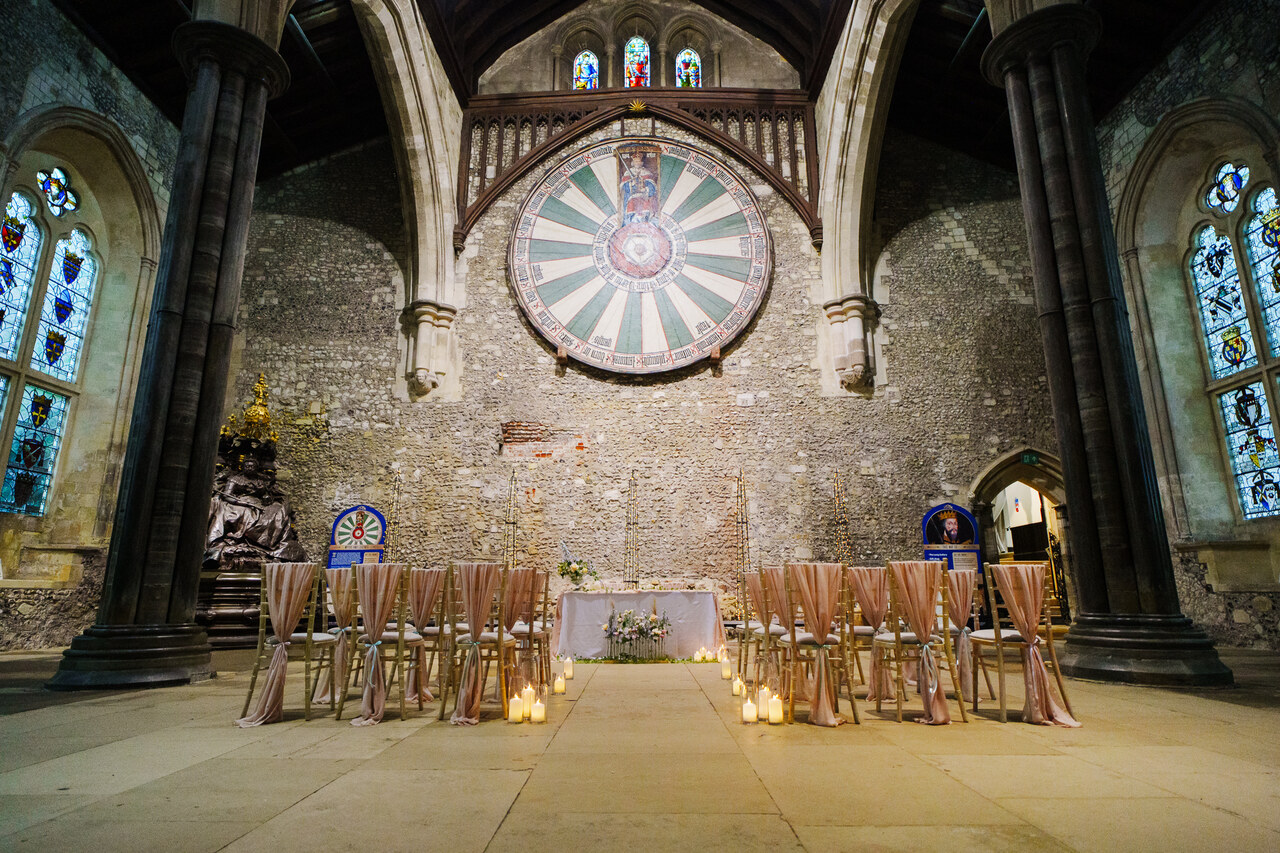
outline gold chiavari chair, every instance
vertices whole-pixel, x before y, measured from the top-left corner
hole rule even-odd
[[[889,605],[885,622],[889,629],[873,639],[873,654],[880,656],[882,665],[892,665],[898,723],[902,721],[902,706],[906,696],[904,665],[911,660],[920,666],[920,679],[924,677],[925,643],[932,653],[934,645],[941,645],[957,699],[962,721],[968,722],[956,663],[952,647],[948,610],[948,586],[945,575],[946,562],[901,562],[889,561],[887,568],[889,587]],[[912,577],[917,573],[926,573],[919,578],[933,591],[927,613],[929,634],[922,639],[916,631],[904,629],[904,621],[911,622],[907,600],[909,591],[903,588],[903,578]],[[945,709],[945,692],[941,684],[941,672],[939,667],[936,689],[942,696],[941,707]],[[926,719],[933,720],[933,713],[926,695]],[[881,710],[882,697],[877,697],[877,712]],[[902,576],[894,570],[900,566]],[[941,601],[940,618],[937,604]]]
[[[1021,652],[1032,645],[1014,625],[1007,599],[1007,591],[1001,589],[997,578],[996,565],[985,564],[983,573],[988,607],[994,627],[971,632],[970,636],[975,664],[972,678],[974,711],[978,711],[977,670],[981,669],[991,691],[991,683],[985,660],[987,651],[994,651],[999,683],[1000,722],[1007,722],[1005,649],[1014,649]],[[1045,662],[1052,671],[1068,715],[1073,715],[1056,655],[1052,614],[1053,606],[1051,580],[1048,576],[1048,563],[1017,564],[1013,563],[1001,563],[998,568],[1014,566],[1028,570],[1034,576],[1042,575],[1039,583],[1044,591],[1035,627],[1041,644],[1047,648],[1048,656]],[[1025,657],[1021,665],[1026,666]]]
[[[497,688],[504,718],[508,712],[507,677],[516,647],[516,637],[504,629],[504,607],[510,573],[499,563],[459,563],[453,568],[458,581],[453,585],[456,605],[452,613],[453,653],[449,662],[450,678],[455,698],[454,723],[462,722],[464,681],[467,665],[475,665],[481,686],[476,695],[483,696],[483,686],[491,666],[497,670]],[[471,610],[465,613],[466,621],[461,619],[466,609],[468,592],[467,585],[475,581],[467,573],[477,574],[497,570],[496,594],[482,595],[470,602]],[[477,657],[468,661],[473,651]]]
[[[532,595],[528,597],[511,630],[518,642],[517,651],[535,659],[538,679],[544,688],[550,684],[550,641],[551,633],[548,619],[549,571],[535,570]]]
[[[788,667],[786,719],[793,724],[797,685],[813,676],[813,690],[823,689],[829,695],[834,713],[839,715],[839,684],[848,686],[854,721],[861,722],[849,677],[848,660],[846,656],[845,617],[840,605],[846,594],[843,565],[833,563],[818,564],[786,564],[783,568],[783,584],[788,612],[793,615],[790,632],[781,638],[780,643],[786,654]],[[811,572],[814,583],[812,608],[807,607],[798,572]],[[819,696],[809,695],[811,720]],[[830,607],[830,619],[817,612],[824,604]],[[820,666],[829,667],[822,679],[817,678]],[[796,625],[796,615],[803,617],[803,631]],[[816,597],[831,594],[831,600],[826,603]],[[834,590],[823,590],[824,585],[833,586]]]
[[[329,699],[331,711],[333,707],[333,656],[338,638],[326,632],[316,632],[317,604],[324,597],[324,573],[313,564],[267,564],[264,568],[260,590],[260,610],[258,640],[254,664],[248,691],[241,714],[242,720],[247,715],[262,666],[273,658],[280,643],[279,636],[287,633],[286,654],[300,655],[304,663],[304,718],[309,721],[311,716],[312,697],[319,679],[326,676],[329,680]],[[299,622],[289,626],[276,626],[272,624],[271,597],[268,592],[270,582],[269,573],[309,565],[306,602]],[[276,618],[288,618],[284,613],[277,613]],[[313,682],[312,673],[314,664],[316,676]]]
[[[364,663],[365,695],[366,701],[362,701],[362,714],[352,722],[378,723],[382,718],[384,707],[378,700],[377,679],[384,684],[383,703],[393,683],[397,686],[401,720],[407,718],[405,692],[410,653],[416,654],[417,648],[423,641],[422,636],[408,628],[408,565],[401,563],[367,563],[353,565],[352,585],[356,608],[362,623],[353,634],[355,638],[353,653],[348,660],[349,670],[358,658]],[[337,719],[341,719],[347,697],[344,689],[338,699]],[[419,698],[419,711],[423,705]]]

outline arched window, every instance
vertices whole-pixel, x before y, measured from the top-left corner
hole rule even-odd
[[[675,77],[677,87],[701,88],[702,84],[701,70],[701,61],[698,53],[691,48],[686,48],[678,53],[675,60]]]
[[[627,88],[640,87],[648,87],[650,83],[650,51],[648,43],[642,37],[636,36],[628,40],[625,45],[624,52],[625,84]]]
[[[1253,194],[1252,204],[1241,204],[1251,189],[1248,167],[1226,162],[1215,173],[1202,199],[1213,220],[1198,226],[1193,234],[1189,267],[1207,356],[1210,394],[1217,397],[1226,449],[1242,514],[1245,520],[1280,515],[1280,460],[1274,430],[1280,373],[1280,220],[1275,190],[1267,187]]]
[[[573,67],[573,89],[578,90],[590,90],[599,88],[599,63],[596,54],[589,50],[583,50],[575,57]]]
[[[3,410],[1,445],[10,448],[3,460],[3,479],[0,488],[0,512],[44,515],[70,409],[78,391],[78,381],[99,266],[89,233],[69,220],[80,204],[67,175],[60,167],[38,172],[34,178],[53,220],[43,223],[38,203],[21,189],[13,192],[7,199],[0,251],[0,406]],[[56,239],[44,240],[46,230]]]

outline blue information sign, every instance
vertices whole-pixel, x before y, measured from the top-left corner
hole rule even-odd
[[[364,562],[382,562],[386,532],[385,516],[369,505],[356,505],[340,513],[333,524],[327,564],[327,568],[341,568]]]
[[[978,525],[973,515],[958,505],[946,503],[931,508],[922,519],[922,535],[924,546],[924,556],[925,560],[946,561],[949,569],[970,568],[981,571],[981,552],[977,535]]]

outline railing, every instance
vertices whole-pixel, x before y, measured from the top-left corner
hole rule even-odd
[[[458,223],[454,243],[459,250],[473,226],[489,204],[533,166],[579,137],[614,120],[625,122],[624,133],[637,133],[631,122],[650,122],[650,133],[656,132],[656,120],[670,121],[729,151],[759,172],[792,205],[808,227],[816,246],[821,244],[821,226],[817,210],[818,170],[813,105],[803,92],[794,90],[680,90],[616,89],[593,92],[560,92],[518,95],[476,96],[465,111],[458,180]]]

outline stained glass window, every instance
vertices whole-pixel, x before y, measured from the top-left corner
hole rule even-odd
[[[78,207],[78,196],[70,187],[70,179],[62,169],[54,167],[49,171],[37,171],[37,179],[51,213],[55,216],[60,216],[65,212],[75,211]]]
[[[599,63],[595,54],[587,49],[575,56],[573,68],[573,89],[578,90],[586,90],[599,88]]]
[[[65,429],[69,398],[29,384],[24,389],[3,484],[0,488],[0,511],[18,512],[35,515],[44,514],[55,463]]]
[[[650,52],[648,44],[643,38],[636,36],[627,41],[624,49],[625,83],[626,87],[648,87],[650,83]]]
[[[69,382],[74,382],[82,350],[96,276],[96,263],[89,253],[90,243],[87,234],[77,229],[57,244],[41,314],[36,344],[32,352],[31,367]]]
[[[1280,472],[1280,463],[1263,382],[1255,382],[1221,395],[1219,401],[1235,483],[1244,517],[1250,519],[1280,513],[1280,483],[1276,480]]]
[[[12,359],[17,357],[42,241],[42,233],[34,221],[35,205],[24,196],[16,193],[10,197],[0,229],[0,357]]]
[[[1228,236],[1218,234],[1213,227],[1207,226],[1200,233],[1196,252],[1191,265],[1213,378],[1220,378],[1257,364],[1257,355],[1252,342],[1252,336],[1231,241]]]
[[[677,87],[687,87],[698,88],[702,87],[701,68],[701,61],[697,52],[690,48],[686,48],[677,54],[675,62],[675,74]]]
[[[1275,190],[1268,188],[1256,196],[1253,205],[1254,215],[1247,223],[1245,230],[1245,242],[1250,269],[1261,306],[1269,340],[1270,351],[1273,355],[1280,354],[1280,208]]]
[[[1236,209],[1243,190],[1247,184],[1250,176],[1250,169],[1246,166],[1236,166],[1231,163],[1226,163],[1220,169],[1205,198],[1205,204],[1212,210],[1222,213],[1231,213]]]

